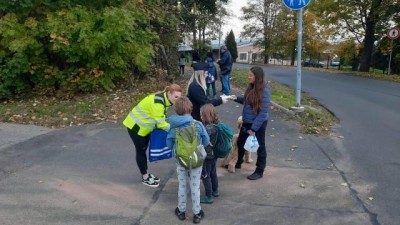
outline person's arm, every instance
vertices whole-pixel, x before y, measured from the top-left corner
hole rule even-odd
[[[261,110],[257,115],[251,127],[251,130],[255,132],[258,131],[258,130],[267,119],[268,121],[268,115],[270,99],[270,91],[268,83],[267,86],[264,90],[263,98],[262,101],[261,106]]]
[[[165,105],[164,105],[160,103],[154,103],[152,107],[152,117],[156,122],[156,127],[160,129],[162,129],[166,131],[169,131],[170,128],[170,124],[166,121],[166,115],[163,113],[167,110]]]
[[[232,95],[232,100],[233,100],[238,103],[243,104],[244,104],[244,96],[242,95],[243,96],[238,96]]]
[[[227,64],[228,58],[229,60],[228,54],[224,53],[226,54],[223,54],[221,58],[218,62],[219,65],[221,66],[225,66],[226,62]]]
[[[172,129],[168,132],[167,139],[167,146],[169,149],[173,149],[173,148],[175,144],[175,136],[176,134],[174,129]]]
[[[202,144],[204,146],[208,146],[210,143],[210,139],[205,127],[204,126],[201,122],[197,122],[197,126],[198,132],[201,138]]]
[[[203,88],[199,85],[197,83],[195,84],[192,83],[189,88],[189,92],[190,98],[194,103],[201,106],[209,103],[215,106],[221,105],[223,103],[222,98],[211,99],[211,100],[207,97],[205,93]]]

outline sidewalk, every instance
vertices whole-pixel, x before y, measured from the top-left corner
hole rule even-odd
[[[85,225],[89,224],[104,225],[114,224],[119,225],[153,225],[192,224],[191,201],[187,206],[187,219],[181,222],[174,214],[174,210],[177,205],[177,191],[178,183],[173,159],[149,164],[149,171],[162,178],[160,188],[152,188],[142,185],[139,176],[132,143],[124,127],[120,124],[102,123],[91,125],[54,130],[44,128],[20,125],[0,124],[0,171],[6,174],[0,177],[0,222],[4,225],[36,224]],[[254,162],[250,164],[243,164],[242,170],[229,174],[225,168],[218,168],[220,196],[210,205],[202,205],[205,215],[200,224],[217,225],[253,225],[262,224],[285,225],[289,224],[308,225],[318,224],[331,225],[362,225],[371,224],[370,217],[353,194],[324,152],[337,147],[338,140],[333,137],[319,137],[300,134],[298,125],[286,119],[281,112],[272,111],[267,129],[267,168],[262,179],[255,181],[246,180],[246,176],[252,173],[255,168],[256,154],[251,154]],[[230,102],[217,108],[222,121],[234,128],[242,109],[241,105]],[[205,192],[202,185],[201,192]]]

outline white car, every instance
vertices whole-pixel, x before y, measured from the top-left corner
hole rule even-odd
[[[340,64],[340,62],[336,61],[331,61],[330,65],[333,66],[339,66]]]

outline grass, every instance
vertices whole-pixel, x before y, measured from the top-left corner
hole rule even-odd
[[[306,109],[303,113],[292,116],[291,117],[299,122],[302,128],[302,132],[308,134],[314,134],[325,135],[330,133],[332,127],[335,123],[335,118],[329,111],[319,104],[317,100],[302,94],[301,99],[302,106]],[[276,103],[286,108],[290,108],[296,104],[295,97],[295,90],[279,83],[270,80],[271,92],[271,100]],[[240,88],[246,88],[248,84],[247,75],[248,70],[240,69],[234,69],[233,73],[235,78],[232,80],[234,85]]]
[[[60,128],[70,126],[76,126],[103,121],[107,121],[115,123],[119,122],[125,118],[127,112],[145,96],[150,93],[163,90],[169,84],[162,74],[158,77],[142,81],[136,81],[134,86],[129,87],[126,85],[110,92],[79,95],[68,97],[48,97],[44,96],[39,93],[31,93],[29,98],[23,97],[19,97],[5,101],[0,104],[0,122],[27,124],[43,126],[54,128]],[[304,114],[290,117],[300,122],[303,132],[309,134],[328,134],[334,121],[334,117],[326,110],[318,104],[316,100],[303,95],[301,100],[303,105],[306,109]],[[293,89],[275,82],[271,82],[271,86],[272,100],[282,106],[288,108],[295,105],[295,93]],[[236,69],[233,71],[235,78],[232,83],[243,90],[247,85],[247,70],[242,70]],[[184,80],[176,80],[176,82],[185,88],[187,83],[186,79]]]
[[[88,94],[72,96],[68,98],[52,97],[44,96],[39,93],[31,93],[29,97],[17,97],[0,103],[0,122],[26,124],[43,126],[53,128],[59,128],[69,126],[88,124],[102,121],[117,122],[123,120],[129,110],[145,96],[150,93],[163,90],[169,84],[164,77],[158,77],[143,81],[135,81],[136,84],[130,87],[126,86],[121,86],[117,89],[110,92]]]

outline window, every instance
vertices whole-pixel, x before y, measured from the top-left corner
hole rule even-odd
[[[239,60],[243,61],[247,61],[247,53],[240,53],[239,56]]]

